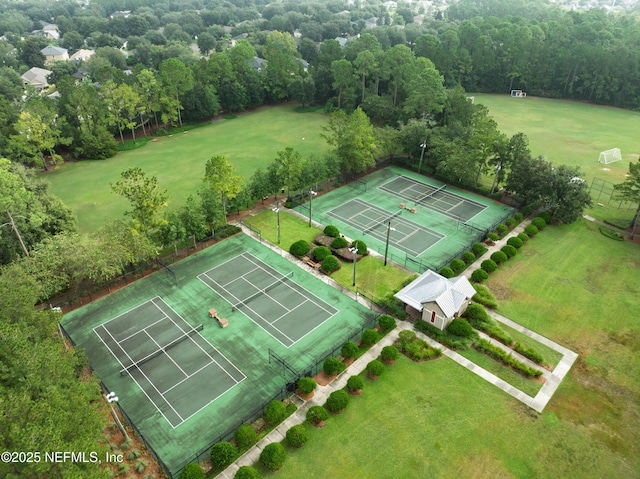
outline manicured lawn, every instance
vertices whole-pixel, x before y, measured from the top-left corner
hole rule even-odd
[[[203,178],[206,161],[214,155],[226,155],[236,169],[236,174],[249,178],[255,170],[271,163],[281,149],[290,146],[300,152],[303,158],[324,154],[328,147],[324,139],[320,135],[327,116],[319,112],[296,113],[293,106],[283,106],[262,109],[231,120],[224,120],[171,137],[161,137],[139,149],[119,153],[113,158],[103,161],[85,161],[68,164],[44,176],[52,183],[51,191],[62,199],[77,215],[81,232],[93,231],[109,220],[120,218],[127,207],[127,202],[111,192],[109,184],[118,180],[120,172],[131,166],[141,167],[148,175],[157,177],[161,187],[167,189],[171,197],[170,207],[181,206],[188,194],[196,194]]]
[[[302,239],[312,243],[315,237],[323,231],[315,226],[309,227],[308,223],[291,213],[285,208],[280,206],[280,246],[283,250],[288,251],[293,243]],[[277,244],[277,214],[269,208],[259,214],[243,219],[244,223],[259,231],[263,239],[275,245]]]
[[[564,478],[640,477],[640,356],[639,276],[640,251],[637,245],[613,241],[601,235],[592,223],[581,221],[571,225],[548,227],[528,243],[516,257],[493,274],[487,284],[499,300],[500,313],[576,351],[580,356],[543,413],[538,414],[444,357],[428,363],[413,363],[403,357],[375,383],[367,381],[363,396],[354,399],[343,416],[332,416],[325,430],[310,428],[312,439],[302,450],[292,450],[278,477],[434,478],[465,477]]]

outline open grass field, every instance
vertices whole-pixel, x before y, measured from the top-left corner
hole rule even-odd
[[[564,164],[580,166],[584,177],[590,186],[594,177],[613,183],[623,182],[630,161],[637,161],[640,149],[636,140],[640,129],[640,113],[612,107],[595,105],[582,102],[534,97],[519,99],[512,98],[508,95],[474,94],[476,102],[485,105],[503,133],[510,135],[520,132],[525,133],[529,139],[532,154],[541,155],[555,164]],[[608,205],[609,195],[604,195],[596,202],[597,194],[591,194],[594,198],[594,206],[585,213],[603,220],[630,220],[633,214],[632,210],[617,208],[618,204],[614,200]],[[623,160],[607,165],[597,163],[599,152],[616,147],[621,149]],[[597,206],[600,202],[605,206]]]
[[[639,311],[640,281],[637,275],[640,259],[638,245],[613,241],[601,235],[593,223],[579,221],[572,225],[549,227],[528,243],[519,255],[498,270],[487,283],[498,299],[501,313],[581,354],[543,413],[538,414],[447,359],[417,364],[403,358],[375,383],[367,381],[363,395],[353,399],[343,416],[332,416],[325,430],[310,429],[312,438],[302,450],[292,450],[278,478],[306,477],[447,478],[592,478],[613,477],[640,478],[640,318]]]
[[[113,158],[102,161],[86,161],[70,163],[43,176],[52,183],[51,191],[60,198],[77,215],[80,232],[93,231],[108,221],[121,217],[127,206],[127,202],[111,192],[109,184],[118,180],[121,171],[133,166],[141,167],[148,176],[156,176],[162,188],[167,189],[170,195],[170,208],[182,205],[188,194],[196,194],[201,182],[207,160],[215,155],[226,155],[235,167],[236,173],[248,179],[259,167],[265,167],[275,159],[278,151],[290,146],[300,152],[304,159],[312,155],[321,155],[329,148],[321,135],[326,116],[320,112],[297,113],[293,105],[262,109],[233,119],[216,121],[209,126],[199,128],[169,137],[161,137],[139,149],[119,153]]]

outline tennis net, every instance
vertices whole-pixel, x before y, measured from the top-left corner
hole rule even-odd
[[[414,200],[416,204],[422,204],[422,202],[428,198],[433,196],[444,189],[445,189],[446,185],[446,184],[434,190],[427,193],[415,200]]]
[[[265,294],[269,291],[281,284],[285,282],[289,278],[293,277],[293,271],[291,271],[274,282],[264,288],[260,289],[256,292],[245,299],[238,302],[232,306],[232,311],[236,311],[241,307],[245,305],[257,297]]]
[[[120,371],[120,375],[123,376],[130,370],[134,368],[139,368],[143,364],[160,355],[164,353],[178,344],[184,341],[203,329],[203,324],[199,324],[191,329],[181,336],[171,341],[166,345],[155,351],[149,354],[143,358],[138,361],[131,364],[125,367]]]
[[[381,221],[377,222],[371,226],[367,227],[363,230],[363,235],[364,235],[370,232],[376,228],[389,222],[393,219],[401,215],[402,211],[403,210],[399,210],[399,211]]]

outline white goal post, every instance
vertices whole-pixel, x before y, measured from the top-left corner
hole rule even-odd
[[[617,161],[622,160],[621,152],[619,148],[615,148],[613,149],[607,150],[600,153],[598,160],[599,163],[608,164]]]
[[[521,90],[511,90],[511,97],[518,98],[524,98],[527,96],[526,92],[524,92]]]

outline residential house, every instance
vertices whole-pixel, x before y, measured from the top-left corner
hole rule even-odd
[[[68,50],[64,48],[53,46],[47,46],[40,51],[45,57],[45,64],[50,64],[56,61],[68,61],[69,59]]]
[[[268,62],[267,60],[256,56],[254,56],[253,59],[247,61],[249,65],[255,69],[259,72],[263,70],[267,66]]]
[[[77,51],[74,54],[69,57],[69,61],[75,64],[77,64],[81,62],[85,62],[95,54],[95,51],[86,49],[81,49]]]
[[[52,71],[37,67],[33,67],[22,75],[22,79],[24,83],[33,86],[36,90],[40,91],[49,86],[47,76],[52,73]]]
[[[42,26],[42,34],[47,38],[57,40],[60,38],[60,35],[56,24],[51,24],[43,21],[39,21]]]
[[[421,319],[441,330],[446,329],[453,319],[463,314],[467,307],[471,298],[475,295],[476,291],[466,277],[462,276],[451,278],[446,278],[430,270],[428,270],[393,296],[405,303],[405,310],[410,318]]]

